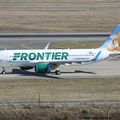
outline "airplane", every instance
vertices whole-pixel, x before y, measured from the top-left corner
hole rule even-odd
[[[55,74],[58,75],[60,75],[61,74],[60,67],[62,65],[76,63],[81,64],[98,62],[99,61],[105,60],[111,56],[113,57],[120,54],[120,25],[118,25],[113,31],[110,36],[106,39],[104,44],[98,48],[92,49],[48,49],[50,43],[47,44],[44,49],[40,49],[32,50],[34,49],[26,50],[4,50],[0,51],[0,66],[2,69],[2,70],[1,74],[5,74],[6,72],[5,68],[8,67],[18,67],[22,70],[27,70],[32,69],[34,68],[36,73],[39,74],[44,74],[49,73],[53,70],[55,70]]]

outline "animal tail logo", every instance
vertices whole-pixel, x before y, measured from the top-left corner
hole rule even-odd
[[[116,53],[120,52],[120,25],[118,25],[113,31],[110,36],[106,39],[105,43],[100,47],[103,49],[107,49],[110,53],[114,53],[118,52]]]

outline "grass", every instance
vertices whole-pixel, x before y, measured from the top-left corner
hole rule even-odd
[[[62,49],[66,48],[75,49],[73,48],[78,49],[83,49],[86,48],[84,49],[89,48],[87,49],[91,48],[89,49],[93,48],[97,48],[101,46],[104,42],[102,41],[81,41],[83,42],[77,41],[71,41],[67,42],[69,41],[66,41],[62,42],[54,42],[53,44],[53,48],[57,48],[55,49],[61,48]]]
[[[54,0],[48,1],[50,0],[35,0],[34,2],[31,0],[26,0],[28,1],[22,0],[21,1],[15,0],[0,0],[0,32],[109,32],[118,24],[119,24],[120,19],[118,15],[120,14],[119,5],[120,2],[117,0],[113,1],[105,0],[100,1],[92,0],[85,0],[87,1],[81,0]]]
[[[68,48],[75,49],[73,48],[78,49],[82,49],[86,48],[84,49],[89,48],[87,49],[91,48],[89,49],[93,48],[97,48],[101,46],[104,42],[103,40],[97,41],[79,41],[76,40],[72,41],[62,41],[58,42],[60,41],[52,42],[50,44],[50,48],[61,49],[59,48],[64,49],[64,48],[66,49]],[[32,41],[23,40],[17,41],[17,43],[11,40],[9,41],[2,40],[0,43],[2,44],[1,50],[2,49],[6,48],[9,49],[19,49],[17,48],[22,49],[32,49],[30,48],[35,49],[41,49],[39,48],[43,49],[44,47],[47,43],[48,42],[38,40]],[[12,46],[14,46],[12,45],[17,46],[13,48]],[[9,47],[8,45],[9,43]]]
[[[55,101],[68,101],[91,100],[120,100],[120,94],[119,96],[120,86],[120,81],[118,78],[117,80],[111,79],[106,80],[102,79],[77,79],[73,80],[8,80],[0,81],[0,102],[3,103],[7,103],[11,102],[16,103],[23,102],[21,103],[37,102],[38,104],[39,98],[41,102],[50,101],[50,102]]]
[[[41,105],[43,106],[35,105],[26,105],[22,104],[24,105],[0,105],[0,119],[3,120],[38,120],[78,120],[95,119],[102,119],[109,120],[109,119],[113,120],[118,120],[120,116],[119,112],[120,105],[116,104],[108,105],[97,105],[91,104],[93,105],[82,104],[69,106],[67,105]]]
[[[85,3],[89,2],[94,3],[94,2],[98,3],[105,2],[103,3],[108,3],[109,2],[110,3],[119,2],[119,0],[113,0],[115,1],[111,0],[105,0],[107,1],[103,0],[100,1],[92,0],[87,1],[89,0],[82,1],[84,0],[49,0],[51,1],[47,0],[34,0],[35,3],[55,3],[53,2],[62,3],[66,2],[64,3],[68,2],[77,3],[75,2],[81,3]],[[34,1],[32,0],[20,0],[22,1],[16,0],[0,0],[0,2],[9,3],[15,3],[13,2],[18,3],[23,3],[21,2],[30,3]]]
[[[120,116],[120,104],[118,103],[102,104],[96,103],[98,104],[92,103],[81,102],[74,104],[65,103],[59,104],[53,101],[67,101],[74,100],[72,101],[85,100],[120,100],[120,94],[119,96],[120,86],[120,80],[118,79],[102,79],[98,78],[100,79],[70,79],[62,80],[64,79],[56,80],[4,80],[0,80],[0,119],[3,120],[8,120],[6,119],[13,120],[76,120],[83,119],[81,120],[88,119],[111,119],[118,120]],[[47,101],[51,101],[53,103],[47,104],[41,104],[43,100],[43,102]],[[17,104],[17,103],[21,103],[22,104]],[[33,102],[33,104],[30,103]]]

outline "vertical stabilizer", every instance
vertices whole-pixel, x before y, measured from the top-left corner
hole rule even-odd
[[[114,53],[118,52],[116,53],[120,52],[120,25],[118,25],[113,31],[110,36],[106,39],[105,43],[100,47],[103,49],[107,49],[110,53]]]

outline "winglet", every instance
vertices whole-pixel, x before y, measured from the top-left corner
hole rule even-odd
[[[44,48],[44,49],[48,49],[49,48],[50,42],[48,42]]]

